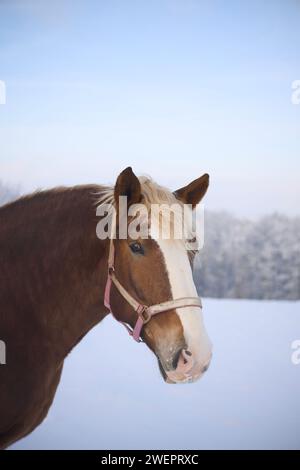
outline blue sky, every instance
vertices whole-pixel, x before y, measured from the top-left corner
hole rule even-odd
[[[132,165],[138,174],[150,174],[158,181],[173,188],[180,186],[206,171],[211,174],[211,187],[205,206],[211,209],[226,209],[240,215],[255,216],[275,211],[299,215],[300,125],[300,106],[291,104],[292,82],[300,77],[300,4],[297,0],[262,2],[180,0],[140,1],[57,1],[1,0],[0,5],[0,80],[5,80],[7,91],[6,105],[0,105],[0,178],[8,183],[20,184],[24,191],[61,184],[73,184],[89,182],[110,183],[125,166]]]

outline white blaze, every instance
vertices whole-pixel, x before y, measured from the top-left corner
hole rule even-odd
[[[198,297],[192,274],[192,270],[184,243],[172,240],[165,240],[161,238],[156,240],[161,250],[165,263],[168,274],[173,299],[177,299],[183,297]],[[205,328],[201,309],[196,307],[184,307],[176,310],[182,325],[187,346],[200,368],[206,366],[210,360],[211,356],[212,346]]]

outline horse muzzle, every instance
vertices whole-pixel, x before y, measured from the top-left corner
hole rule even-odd
[[[158,360],[161,373],[164,379],[168,383],[189,383],[194,382],[200,378],[208,369],[211,359],[212,354],[210,353],[205,359],[201,358],[201,360],[194,355],[188,348],[179,348],[173,355],[169,355],[168,359],[164,359],[160,356],[158,356]]]

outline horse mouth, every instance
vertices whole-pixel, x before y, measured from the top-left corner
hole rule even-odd
[[[186,375],[179,377],[175,377],[173,371],[166,371],[163,366],[159,358],[158,359],[158,363],[160,372],[165,382],[169,384],[177,384],[190,383],[194,382],[200,378],[202,374],[196,375]]]

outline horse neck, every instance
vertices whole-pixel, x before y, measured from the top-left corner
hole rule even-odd
[[[38,329],[40,336],[56,359],[63,360],[68,353],[92,327],[102,320],[107,313],[103,303],[103,299],[107,270],[108,241],[100,241],[96,235],[96,209],[94,192],[100,187],[80,187],[70,190],[52,191],[39,194],[21,202],[14,209],[15,214],[10,220],[17,220],[22,233],[17,233],[12,248],[22,247],[17,269],[22,271],[22,280],[18,287],[18,297],[22,297],[22,304],[28,312],[29,319]],[[10,273],[13,279],[15,273]]]
[[[52,341],[60,355],[65,357],[68,353],[82,338],[90,329],[103,319],[107,312],[104,307],[103,298],[107,272],[107,259],[108,241],[100,241],[96,235],[96,210],[95,199],[91,195],[90,188],[82,191],[78,190],[78,197],[71,198],[69,210],[66,203],[65,216],[69,218],[69,225],[66,229],[66,233],[62,238],[57,234],[63,245],[61,253],[55,253],[53,261],[57,267],[56,272],[59,277],[59,282],[55,283],[55,296],[60,304],[59,313],[54,317],[48,308],[48,318],[52,318]],[[56,334],[60,330],[60,340],[58,344]]]

